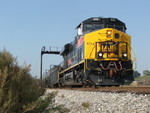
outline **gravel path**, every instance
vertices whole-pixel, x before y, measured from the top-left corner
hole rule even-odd
[[[64,104],[69,110],[70,108],[70,113],[150,113],[150,95],[145,94],[145,95],[134,94],[128,93],[117,93],[99,92],[80,91],[70,90],[52,89],[47,89],[47,92],[45,93],[50,93],[54,91],[58,91],[58,95],[55,98],[55,104],[60,105],[60,104]]]

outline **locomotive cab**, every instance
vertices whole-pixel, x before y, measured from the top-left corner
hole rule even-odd
[[[115,18],[108,18],[94,17],[95,18],[90,18],[86,20],[81,23],[76,27],[77,31],[77,36],[81,36],[88,33],[98,30],[106,28],[112,28],[116,29],[125,33],[126,31],[126,27],[124,23],[119,20]]]

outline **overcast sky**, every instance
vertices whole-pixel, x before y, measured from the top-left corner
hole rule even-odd
[[[141,72],[146,69],[150,71],[150,5],[150,0],[0,0],[0,50],[4,50],[2,49],[5,48],[12,53],[15,58],[16,56],[21,66],[25,62],[32,65],[31,69],[31,73],[34,77],[35,75],[39,76],[40,70],[40,53],[42,46],[54,46],[63,47],[63,45],[69,42],[73,41],[76,34],[76,30],[75,29],[78,24],[87,18],[100,16],[103,17],[112,17],[117,18],[126,23],[127,29],[127,33],[132,36],[132,45],[137,57],[137,71]],[[44,65],[43,70],[48,69],[50,64],[59,64],[62,60],[60,56],[52,55],[44,55]]]

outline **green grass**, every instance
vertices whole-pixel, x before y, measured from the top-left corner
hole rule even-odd
[[[143,76],[135,78],[135,81],[144,81],[142,80],[150,81],[150,76],[146,75],[148,76]]]
[[[139,86],[144,87],[150,87],[150,76],[148,74],[147,76],[143,76],[136,78],[135,77],[136,84],[139,88]]]
[[[119,87],[150,87],[150,76],[142,76],[140,77],[135,78],[135,82],[134,80],[130,85],[123,85]]]

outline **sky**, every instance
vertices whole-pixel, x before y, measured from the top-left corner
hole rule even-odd
[[[150,9],[150,0],[0,0],[0,51],[6,48],[15,58],[16,56],[20,65],[23,65],[24,61],[27,64],[31,64],[31,75],[40,77],[40,54],[42,46],[63,47],[67,43],[73,41],[77,33],[75,28],[79,23],[88,18],[93,17],[113,17],[119,19],[125,23],[127,27],[127,32],[132,38],[132,47],[136,55],[137,59],[137,66],[136,70],[142,74],[143,70],[150,70]],[[43,55],[43,71],[49,68],[51,64],[58,64],[62,61],[62,57],[58,55]]]

